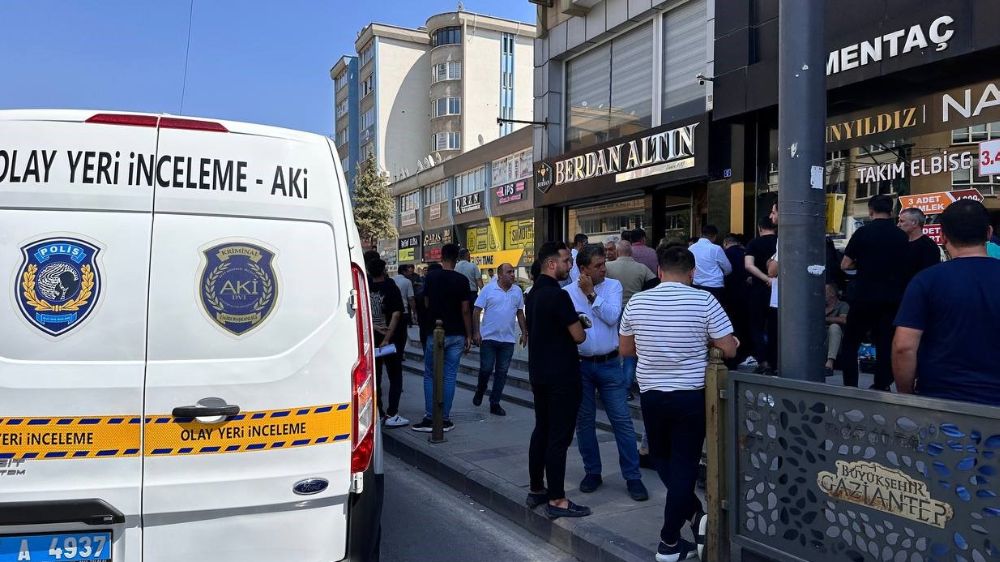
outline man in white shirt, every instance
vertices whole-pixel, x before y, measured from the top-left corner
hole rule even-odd
[[[702,228],[702,237],[689,248],[695,258],[696,266],[694,276],[693,287],[709,291],[722,303],[724,288],[724,277],[732,272],[732,266],[723,249],[714,243],[719,233],[717,228],[712,225],[707,225]]]
[[[627,402],[629,383],[620,367],[618,351],[618,323],[621,312],[622,286],[620,282],[606,277],[606,262],[603,245],[585,245],[579,252],[577,258],[580,275],[577,281],[565,287],[579,315],[590,320],[583,322],[588,338],[578,346],[583,394],[577,418],[577,440],[586,473],[579,487],[580,491],[586,493],[593,492],[602,484],[600,452],[596,434],[596,402],[595,393],[599,393],[614,432],[619,454],[619,464],[630,496],[637,501],[646,501],[649,495],[641,480],[635,431]]]
[[[674,246],[657,250],[661,285],[634,295],[623,312],[620,330],[620,350],[625,356],[638,355],[637,380],[641,391],[640,400],[652,461],[669,492],[666,500],[663,525],[656,557],[657,561],[672,562],[692,557],[696,549],[700,558],[703,550],[708,519],[695,492],[698,470],[706,432],[705,375],[710,347],[720,348],[726,358],[734,357],[738,346],[730,321],[719,303],[710,293],[692,288],[696,265],[693,253],[686,248]],[[685,521],[690,522],[697,544],[692,544],[679,536]]]
[[[460,250],[459,260],[455,266],[455,271],[464,275],[469,281],[469,299],[470,305],[475,302],[478,291],[483,287],[482,274],[477,264],[471,262],[471,256],[470,252],[466,247]]]
[[[587,245],[589,240],[587,234],[579,233],[574,236],[574,242],[571,251],[572,266],[569,273],[569,277],[565,282],[561,283],[564,287],[576,282],[579,278],[580,272],[577,262],[577,257],[580,250],[586,245]]]
[[[515,319],[521,330],[520,343],[525,347],[527,340],[527,332],[523,310],[524,306],[524,298],[521,288],[515,284],[515,270],[511,264],[503,263],[497,270],[494,282],[486,285],[476,299],[473,314],[473,342],[480,347],[480,367],[478,385],[473,400],[474,405],[478,406],[482,404],[482,400],[491,376],[494,380],[490,396],[490,413],[501,417],[507,415],[500,403],[517,337],[515,333]]]
[[[416,304],[414,288],[412,282],[408,277],[413,271],[413,264],[404,264],[399,266],[397,275],[393,276],[392,278],[399,288],[404,304],[403,320],[402,327],[412,326],[417,321],[416,314]]]

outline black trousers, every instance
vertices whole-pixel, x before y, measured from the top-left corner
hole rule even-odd
[[[685,521],[690,520],[696,512],[704,510],[695,490],[706,431],[705,390],[660,391],[645,391],[640,396],[641,408],[649,442],[649,453],[660,478],[668,490],[664,510],[664,522],[661,531],[661,540],[668,544],[676,543]]]
[[[770,288],[764,285],[755,284],[750,287],[748,302],[748,322],[751,335],[752,355],[760,362],[768,361],[769,356],[767,342],[769,316]]]
[[[530,439],[528,464],[531,490],[547,489],[549,500],[557,500],[565,498],[564,482],[568,447],[572,442],[576,425],[577,416],[582,397],[582,387],[577,376],[576,381],[557,384],[533,383],[532,390],[534,397],[535,426]]]
[[[891,361],[891,349],[894,332],[894,320],[899,306],[897,302],[885,303],[853,302],[850,307],[844,331],[844,336],[840,354],[845,386],[858,387],[858,349],[867,333],[871,331],[873,343],[876,349],[875,389],[888,390],[893,381]]]
[[[395,416],[398,412],[402,389],[402,363],[405,346],[405,339],[400,338],[393,342],[396,348],[397,353],[376,359],[375,365],[377,380],[377,391],[378,411],[389,417]],[[383,410],[383,389],[382,380],[383,365],[388,373],[388,408]],[[399,328],[404,329],[405,325]]]
[[[767,310],[767,323],[766,330],[767,340],[765,357],[769,367],[773,369],[777,370],[779,366],[778,357],[779,357],[778,344],[779,337],[778,330],[778,309],[770,307]]]

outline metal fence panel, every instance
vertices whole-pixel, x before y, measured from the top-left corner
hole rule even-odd
[[[728,460],[730,519],[734,561],[749,552],[784,561],[984,562],[1000,558],[1000,408],[861,390],[752,375],[731,374],[729,384],[730,412]]]

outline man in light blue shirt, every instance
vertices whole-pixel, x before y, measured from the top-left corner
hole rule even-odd
[[[693,287],[708,291],[714,295],[719,302],[723,304],[724,290],[724,277],[732,272],[732,266],[723,249],[713,242],[719,235],[718,229],[711,225],[707,225],[702,228],[702,237],[688,249],[695,255],[696,268],[694,275]]]
[[[501,416],[507,415],[500,403],[509,367],[517,340],[515,329],[515,319],[521,330],[520,343],[525,347],[527,340],[527,333],[524,312],[524,299],[522,291],[515,283],[515,271],[512,265],[504,262],[497,270],[495,281],[484,286],[475,302],[473,313],[473,342],[480,347],[480,368],[477,388],[473,400],[475,406],[481,405],[490,377],[495,377],[490,395],[490,413]]]
[[[586,328],[586,340],[578,346],[583,393],[577,419],[577,442],[584,464],[586,474],[578,489],[585,493],[594,492],[602,483],[600,453],[596,433],[596,402],[595,393],[599,393],[614,432],[619,453],[619,463],[630,496],[637,501],[648,500],[648,493],[641,480],[635,431],[627,402],[629,381],[619,365],[618,350],[618,324],[621,313],[623,288],[619,281],[606,277],[606,260],[603,245],[585,245],[578,253],[577,262],[580,273],[577,281],[564,287],[571,299]]]

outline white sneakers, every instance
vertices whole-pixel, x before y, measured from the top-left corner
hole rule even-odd
[[[389,428],[396,428],[406,426],[411,422],[407,419],[397,414],[391,417],[386,418],[384,422],[385,426]]]

